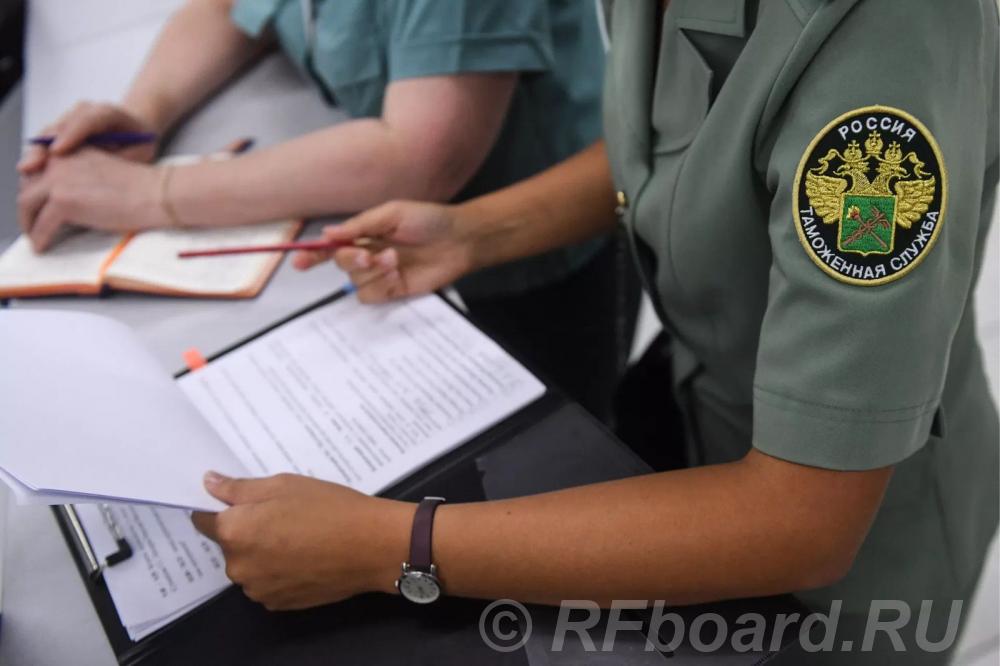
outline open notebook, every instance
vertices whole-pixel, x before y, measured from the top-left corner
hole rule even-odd
[[[260,293],[284,256],[278,253],[186,259],[176,258],[179,251],[242,245],[273,244],[292,241],[302,229],[302,222],[289,220],[245,226],[201,229],[166,229],[127,234],[82,230],[72,232],[44,254],[35,254],[27,237],[21,235],[0,257],[0,298],[21,298],[54,295],[97,295],[107,288],[172,296],[230,298],[251,298]],[[175,164],[188,164],[202,158],[179,155],[163,161]]]
[[[76,232],[42,255],[35,254],[25,236],[20,236],[0,258],[0,298],[19,298],[66,294],[97,295],[107,288],[174,296],[232,298],[251,298],[259,293],[279,264],[283,255],[279,253],[201,258],[185,260],[176,258],[179,251],[231,246],[280,243],[292,240],[301,230],[301,222],[286,221],[228,228],[195,230],[152,230],[130,236],[92,231]]]

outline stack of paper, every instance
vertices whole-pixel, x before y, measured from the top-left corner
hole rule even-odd
[[[184,509],[219,511],[226,507],[205,492],[201,477],[210,469],[235,477],[254,477],[291,472],[340,483],[368,493],[377,493],[495,424],[543,394],[546,387],[491,340],[435,295],[382,306],[364,306],[351,295],[316,309],[253,340],[175,382],[125,325],[91,314],[24,310],[0,311],[0,347],[5,353],[5,371],[0,376],[0,401],[12,418],[0,419],[0,475],[22,503],[119,502],[111,508],[135,553],[128,562],[108,568],[105,575],[123,623],[134,637],[144,635],[215,594],[226,585],[219,552],[194,532]],[[96,538],[101,531],[101,512],[81,507],[86,530]],[[132,502],[176,509],[131,506]]]
[[[187,511],[146,505],[106,505],[107,517],[99,505],[89,504],[75,507],[94,552],[101,561],[118,549],[108,522],[109,518],[133,548],[131,558],[104,569],[104,578],[122,622],[132,640],[138,640],[171,622],[219,593],[231,584],[225,574],[225,563],[219,547],[194,529]]]

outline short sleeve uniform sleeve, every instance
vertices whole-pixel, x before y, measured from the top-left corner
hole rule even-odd
[[[235,0],[231,10],[230,17],[234,24],[251,37],[258,37],[273,17],[281,0]]]
[[[389,80],[470,72],[544,71],[551,68],[554,60],[548,1],[544,0],[528,0],[521,2],[502,0],[456,0],[445,2],[438,0],[396,0],[386,3],[386,18]]]
[[[766,181],[774,193],[768,226],[773,259],[754,379],[754,446],[768,454],[802,464],[841,470],[863,470],[896,464],[925,444],[942,394],[950,348],[973,286],[985,157],[987,91],[977,50],[959,46],[974,30],[962,16],[928,16],[945,8],[886,10],[890,2],[862,2],[833,33],[800,78],[769,132]],[[884,25],[893,13],[893,36],[919,29],[913,22],[935,21],[938,40],[885,39],[878,58],[870,58],[870,49],[850,49],[850,40],[873,38],[872,26]]]
[[[386,87],[394,80],[475,72],[539,72],[551,70],[556,64],[550,0],[446,0],[314,0],[315,23],[311,49],[301,4],[296,0],[236,0],[231,15],[235,24],[254,38],[270,25],[290,58],[319,85],[326,95],[356,118],[380,115]]]

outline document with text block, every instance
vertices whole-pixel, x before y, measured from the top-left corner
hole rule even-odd
[[[499,346],[435,294],[386,305],[364,306],[351,294],[309,311],[219,357],[201,369],[172,380],[129,328],[108,318],[82,313],[14,310],[0,313],[0,345],[8,359],[0,379],[0,399],[10,417],[0,420],[0,479],[11,487],[18,501],[50,503],[124,502],[213,511],[224,507],[202,489],[202,476],[208,469],[237,477],[292,472],[340,483],[368,493],[378,492],[467,441],[543,395],[546,386]]]

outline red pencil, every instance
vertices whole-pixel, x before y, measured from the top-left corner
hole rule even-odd
[[[295,250],[306,250],[315,251],[330,250],[355,245],[361,246],[369,243],[368,239],[359,239],[353,242],[349,241],[321,241],[323,240],[292,242],[268,245],[248,246],[240,246],[202,250],[180,251],[177,257],[183,259],[190,258],[234,255],[267,252],[279,252]]]

